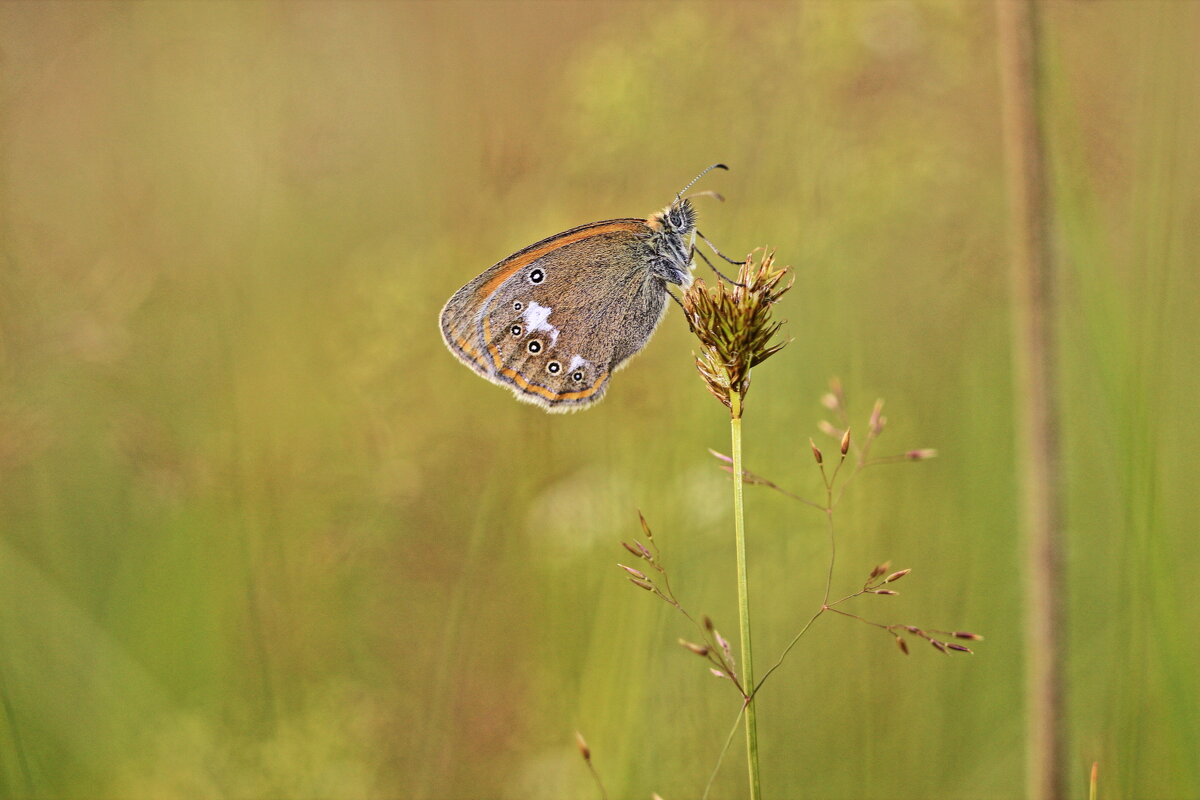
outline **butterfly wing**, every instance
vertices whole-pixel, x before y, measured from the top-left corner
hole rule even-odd
[[[588,224],[543,240],[499,262],[455,293],[442,311],[441,329],[448,348],[464,363],[486,379],[511,389],[518,398],[555,412],[575,410],[599,401],[613,372],[645,345],[665,311],[666,291],[664,281],[650,272],[646,222],[632,218]]]

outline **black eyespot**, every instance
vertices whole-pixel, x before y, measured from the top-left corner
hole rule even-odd
[[[531,339],[527,346],[528,351],[535,354],[541,351],[542,345],[540,341],[536,339]]]
[[[510,327],[510,333],[514,336],[519,336],[522,334],[523,330],[522,326],[519,324],[515,324]]]
[[[582,382],[584,377],[583,372],[581,371],[575,371],[571,376],[572,380],[576,382]]]
[[[530,272],[529,277],[530,282],[534,284],[539,284],[544,280],[545,274],[543,270],[539,268],[536,268]]]
[[[546,368],[550,374],[557,374],[561,371],[561,366],[559,362],[555,361],[549,361]]]
[[[513,306],[514,311],[522,311],[524,307],[522,301],[514,301]]]

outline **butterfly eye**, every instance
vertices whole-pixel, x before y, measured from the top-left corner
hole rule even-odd
[[[535,354],[541,351],[542,345],[540,341],[536,339],[531,339],[527,346],[528,351]]]
[[[576,382],[582,382],[584,377],[582,371],[575,371],[571,376],[572,380]]]
[[[555,361],[550,361],[547,365],[546,370],[551,374],[557,374],[561,371],[561,366],[559,362]]]
[[[543,270],[539,268],[536,268],[530,272],[529,277],[530,282],[534,284],[539,284],[545,279],[545,274]]]
[[[514,301],[513,305],[513,309],[518,312],[523,310],[524,306],[521,301]]]
[[[521,324],[515,324],[510,327],[510,333],[514,336],[520,336],[523,331]]]

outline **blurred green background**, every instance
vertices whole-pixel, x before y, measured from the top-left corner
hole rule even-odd
[[[582,730],[612,797],[699,797],[739,700],[674,641],[689,630],[673,610],[626,583],[615,566],[642,510],[653,525],[681,599],[736,634],[729,485],[705,450],[727,448],[728,423],[691,368],[692,345],[677,308],[596,409],[561,418],[517,402],[457,364],[440,342],[435,317],[453,290],[511,251],[577,223],[656,211],[701,168],[720,159],[734,168],[703,180],[728,202],[698,200],[702,230],[730,254],[773,244],[798,280],[779,310],[795,342],[756,374],[745,424],[747,466],[801,492],[818,485],[808,450],[830,375],[843,378],[860,430],[876,396],[886,396],[889,422],[879,453],[936,446],[938,460],[868,472],[841,511],[838,587],[851,591],[880,560],[915,569],[896,597],[855,601],[874,618],[986,633],[976,656],[948,659],[923,646],[906,659],[885,635],[845,619],[823,618],[759,697],[764,784],[770,797],[1007,798],[1023,792],[1023,613],[1016,491],[1005,209],[993,5],[946,2],[668,3],[3,3],[0,20],[0,796],[77,798],[548,798],[596,796],[572,740]],[[1065,1],[1043,4],[1044,95],[1055,213],[1070,591],[1069,662],[1072,794],[1085,796],[1087,768],[1101,761],[1101,797],[1200,797],[1200,607],[1195,596],[1200,377],[1200,3]],[[748,495],[756,651],[767,663],[819,604],[827,555],[819,514],[764,491]],[[712,796],[743,797],[745,772],[735,746]]]

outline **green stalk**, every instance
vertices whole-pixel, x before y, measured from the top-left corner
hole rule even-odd
[[[761,794],[759,775],[756,721],[756,706],[754,702],[754,692],[755,682],[751,646],[750,617],[744,521],[742,449],[741,436],[741,394],[731,390],[731,440],[734,498],[735,533],[738,576],[738,599],[740,630],[740,646],[742,658],[742,683],[748,695],[745,699],[745,725],[750,794],[750,800],[760,800]]]

